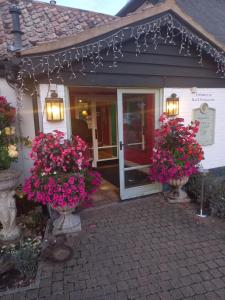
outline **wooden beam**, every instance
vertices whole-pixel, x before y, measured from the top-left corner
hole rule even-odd
[[[40,131],[39,116],[38,108],[37,95],[33,95],[32,97],[33,111],[34,123],[35,131],[35,135],[37,135]]]

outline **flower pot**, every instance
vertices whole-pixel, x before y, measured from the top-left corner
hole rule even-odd
[[[185,191],[182,190],[182,187],[188,182],[189,178],[190,177],[186,176],[178,179],[170,179],[168,183],[169,183],[172,188],[172,191],[168,194],[167,198],[169,203],[189,203],[190,201],[190,199]]]
[[[75,233],[81,231],[81,223],[80,216],[77,214],[73,214],[74,210],[75,210],[76,206],[72,207],[68,206],[62,207],[56,206],[58,207],[51,207],[58,212],[59,216],[59,217],[54,220],[53,223],[53,234],[56,235],[62,234]]]
[[[14,190],[17,184],[20,175],[21,174],[16,171],[12,170],[4,170],[0,171],[0,221],[2,224],[3,228],[0,232],[0,240],[8,241],[16,239],[20,236],[20,230],[18,226],[16,224],[16,216],[17,212],[15,200],[13,196],[15,195],[15,191]]]

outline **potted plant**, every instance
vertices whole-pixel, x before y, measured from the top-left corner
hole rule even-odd
[[[101,178],[99,173],[91,169],[87,154],[87,145],[82,139],[77,136],[70,140],[65,139],[64,134],[57,130],[51,133],[41,133],[33,140],[31,157],[34,161],[34,165],[31,171],[31,176],[26,180],[23,191],[27,194],[29,200],[35,201],[44,205],[48,204],[60,214],[60,217],[54,221],[54,234],[74,232],[80,230],[80,221],[79,216],[72,213],[78,205],[87,201],[91,193],[94,193],[101,182]]]
[[[150,170],[150,179],[162,183],[169,183],[172,187],[172,191],[168,196],[168,201],[172,203],[177,202],[185,202],[190,201],[185,192],[180,188],[187,183],[189,176],[197,172],[200,161],[204,159],[204,154],[201,146],[197,142],[195,138],[199,128],[199,122],[195,121],[185,127],[184,123],[184,119],[180,118],[169,119],[164,113],[160,117],[160,128],[155,130],[155,141],[152,164]]]
[[[18,139],[16,138],[14,125],[16,116],[16,109],[7,101],[5,97],[0,96],[0,221],[2,224],[3,228],[0,233],[0,240],[11,240],[16,239],[19,235],[20,231],[16,223],[16,216],[17,212],[16,207],[14,196],[15,192],[14,190],[17,184],[20,173],[17,171],[9,169],[12,162],[17,160],[19,154],[17,146]]]

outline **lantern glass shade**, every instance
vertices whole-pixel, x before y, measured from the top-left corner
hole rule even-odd
[[[46,109],[47,120],[50,121],[60,121],[64,120],[64,106],[63,99],[61,98],[54,97],[52,98],[47,98],[45,99]]]
[[[179,98],[175,97],[171,97],[166,99],[166,112],[167,116],[171,117],[174,116],[179,115]]]

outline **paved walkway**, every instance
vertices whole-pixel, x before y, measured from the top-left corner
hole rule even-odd
[[[107,299],[151,299],[155,300],[160,299],[164,300],[175,299],[225,299],[225,230],[224,222],[216,221],[212,217],[200,222],[194,215],[192,207],[167,204],[159,195],[141,199],[92,210],[82,211],[82,222],[83,232],[75,238],[68,241],[74,245],[75,252],[73,259],[68,263],[54,266],[46,264],[41,276],[40,288],[28,291],[24,293],[8,296],[0,299],[60,299],[64,300],[73,299],[77,300],[82,299],[100,300]]]

